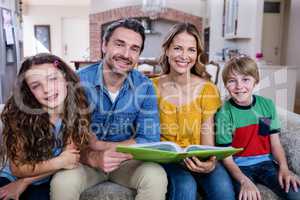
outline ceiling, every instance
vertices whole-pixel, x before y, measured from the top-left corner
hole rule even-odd
[[[90,4],[90,0],[22,0],[23,3],[27,5],[70,5],[74,6],[78,5],[84,6],[84,5],[88,6]]]

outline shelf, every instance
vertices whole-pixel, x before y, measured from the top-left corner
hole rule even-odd
[[[231,35],[227,35],[223,37],[225,38],[223,39],[230,40],[249,40],[252,38],[249,36],[241,36]]]

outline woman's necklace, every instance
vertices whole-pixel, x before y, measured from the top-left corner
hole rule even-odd
[[[179,95],[183,95],[185,96],[189,94],[190,92],[191,86],[189,81],[187,81],[184,83],[177,83],[179,82],[174,79],[177,77],[169,76],[168,82],[167,86],[168,85],[173,89],[177,91],[175,92]]]

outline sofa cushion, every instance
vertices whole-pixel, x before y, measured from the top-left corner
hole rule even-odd
[[[286,155],[290,169],[298,175],[300,175],[300,164],[299,166],[300,160],[300,115],[288,111],[283,109],[277,108],[282,126],[280,137],[281,142],[285,150]]]
[[[261,194],[262,199],[265,200],[281,200],[281,198],[280,198],[268,188],[266,186],[259,184],[257,186]]]
[[[88,189],[80,195],[80,200],[102,200],[100,199],[107,200],[121,200],[119,199],[126,200],[134,200],[135,195],[136,193],[135,191],[122,186],[108,181],[96,185]]]

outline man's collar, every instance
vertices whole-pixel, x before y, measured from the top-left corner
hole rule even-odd
[[[96,76],[94,80],[94,86],[97,87],[101,87],[99,88],[105,87],[104,83],[103,70],[103,62],[100,62],[97,69]],[[130,71],[127,76],[122,85],[121,88],[124,87],[130,87],[132,89],[136,88],[134,87],[133,78],[133,73],[134,72]]]
[[[103,85],[103,69],[102,71],[103,67],[103,63],[101,61],[98,65],[95,78],[94,81],[94,86],[97,87],[95,86],[99,86]]]

